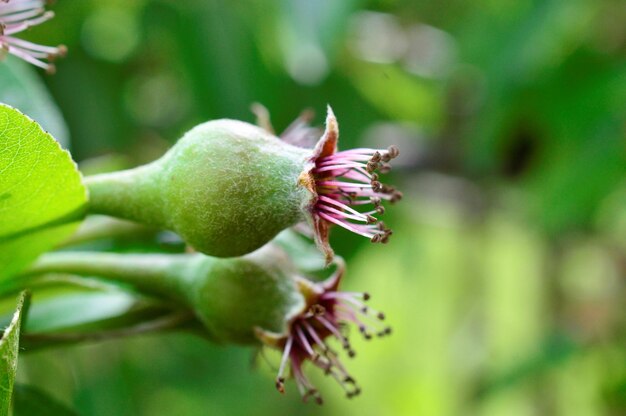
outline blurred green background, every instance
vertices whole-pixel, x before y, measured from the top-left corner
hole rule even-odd
[[[378,246],[336,228],[332,237],[337,252],[348,259],[347,288],[371,292],[373,305],[385,311],[395,331],[391,338],[357,343],[358,357],[345,362],[363,387],[363,395],[348,401],[332,381],[309,371],[327,401],[323,408],[301,403],[293,383],[284,397],[275,392],[272,369],[264,364],[252,370],[250,349],[211,345],[190,335],[157,335],[22,354],[19,379],[38,386],[85,415],[321,415],[626,415],[626,3],[622,0],[370,0],[275,0],[271,1],[163,0],[59,0],[53,7],[58,17],[28,33],[29,38],[45,44],[65,43],[70,51],[53,77],[38,73],[60,110],[67,125],[41,122],[65,142],[85,170],[109,164],[129,166],[155,159],[188,128],[206,120],[226,117],[254,122],[249,107],[255,100],[266,105],[279,132],[305,108],[313,108],[321,125],[326,103],[332,104],[341,128],[341,147],[399,145],[402,153],[388,180],[403,189],[406,199],[385,214],[385,222],[396,231],[389,245]]]

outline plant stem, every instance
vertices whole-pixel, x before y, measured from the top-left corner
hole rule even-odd
[[[87,289],[96,290],[107,290],[111,288],[111,284],[108,284],[102,281],[64,274],[58,274],[46,274],[20,275],[10,279],[0,284],[0,297],[4,297],[19,292],[24,289],[35,290],[49,286],[60,285],[68,284],[66,285],[79,286]]]
[[[22,342],[27,345],[29,351],[35,349],[54,345],[83,342],[94,342],[137,335],[181,328],[185,324],[192,322],[194,318],[193,314],[187,311],[174,313],[157,318],[151,321],[144,322],[131,326],[123,328],[89,332],[46,333],[26,333],[22,334]]]
[[[77,231],[69,238],[56,247],[61,248],[78,245],[97,240],[107,238],[112,238],[124,236],[145,235],[156,232],[156,230],[150,227],[134,222],[101,215],[95,215],[88,218],[83,222]]]
[[[155,161],[153,163],[132,169],[95,175],[84,178],[84,183],[87,187],[89,192],[89,204],[88,208],[91,213],[103,214],[156,226],[165,226],[161,211],[163,203],[160,198],[158,175],[154,174],[159,168]]]
[[[143,292],[179,301],[184,301],[185,297],[183,290],[184,283],[180,277],[184,269],[193,264],[194,255],[130,254],[99,253],[95,252],[58,252],[44,255],[22,275],[28,277],[53,273],[71,274],[80,276],[97,277],[128,284]]]

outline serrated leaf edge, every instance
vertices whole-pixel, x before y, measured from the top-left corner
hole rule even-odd
[[[4,107],[14,111],[25,117],[27,119],[32,123],[34,123],[37,127],[44,135],[49,137],[55,144],[58,148],[70,161],[74,168],[74,172],[78,175],[83,191],[84,200],[87,201],[89,197],[87,188],[84,183],[84,179],[82,174],[78,168],[78,164],[73,160],[71,153],[67,149],[63,148],[60,144],[49,131],[45,130],[38,122],[20,110],[5,103],[0,103],[0,107]]]

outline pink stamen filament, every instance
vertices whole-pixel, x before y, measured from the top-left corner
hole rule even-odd
[[[31,64],[44,69],[49,72],[53,72],[54,68],[53,64],[46,62],[46,60],[51,59],[55,56],[59,56],[63,54],[65,48],[43,46],[19,39],[12,36],[49,20],[54,17],[54,13],[45,9],[46,2],[40,0],[34,1],[17,1],[0,0],[0,48],[9,53]]]
[[[307,379],[302,372],[300,362],[294,358],[291,365],[292,371],[296,380],[296,384],[301,395],[301,396],[306,397],[310,384]]]
[[[293,336],[289,336],[286,342],[278,372],[277,378],[281,380],[284,376],[284,371],[286,367],[286,364],[292,348],[293,340]]]
[[[364,231],[359,230],[356,226],[337,219],[323,212],[318,212],[318,215],[322,218],[326,220],[336,224],[350,231],[365,237],[371,238],[375,235],[370,232]]]
[[[0,3],[0,19],[5,15],[35,8],[41,8],[44,3],[40,0],[38,1],[16,2],[9,2],[4,4]]]
[[[369,332],[374,333],[378,332],[378,329],[369,324],[364,323],[364,322],[357,317],[354,313],[348,313],[348,311],[344,310],[339,314],[342,316],[343,320],[351,322],[355,324],[360,328],[363,328],[367,331],[371,331]]]
[[[313,171],[318,172],[329,170],[348,168],[366,168],[367,164],[357,162],[349,161],[340,162],[340,161],[333,160],[331,161],[321,162],[316,164],[317,167]]]
[[[314,341],[324,352],[328,350],[328,349],[327,345],[323,342],[317,333],[314,329],[308,322],[304,321],[302,323],[303,325]]]
[[[33,57],[29,54],[21,49],[13,47],[9,45],[8,50],[9,52],[23,60],[44,69],[48,69],[51,65],[37,59]]]
[[[373,204],[373,201],[369,197],[366,199],[358,199],[348,200],[340,198],[341,199],[337,199],[337,201],[355,206],[356,205],[362,205]]]
[[[364,191],[359,192],[359,196],[364,197],[377,197],[385,200],[389,200],[392,199],[392,195],[380,193],[378,193],[371,191],[364,190]]]
[[[55,13],[51,12],[46,12],[38,18],[24,21],[20,23],[11,23],[6,26],[4,33],[7,35],[11,35],[16,33],[21,32],[29,28],[40,24],[53,18]],[[0,19],[0,23],[3,21]]]
[[[58,47],[54,47],[39,45],[17,38],[9,36],[6,36],[5,39],[13,45],[17,46],[23,49],[27,49],[32,51],[41,52],[45,53],[47,55],[52,55],[57,54],[61,51]]]
[[[337,176],[348,179],[350,179],[363,182],[364,183],[370,183],[372,179],[371,180],[371,175],[365,171],[362,172],[358,170],[351,170],[347,172]]]
[[[313,350],[304,333],[300,327],[296,326],[295,328],[299,338],[300,343],[311,357],[315,357],[315,353]]]
[[[342,155],[336,154],[330,157],[320,159],[320,163],[324,163],[329,161],[342,162],[366,162],[370,160],[372,155],[366,154],[360,154],[343,154]]]
[[[360,182],[367,183],[371,183],[372,179],[370,174],[366,170],[359,168],[342,168],[341,167],[337,168],[330,169],[325,179],[339,178],[352,179]],[[314,172],[319,173],[320,172]]]
[[[347,376],[348,374],[347,370],[344,367],[338,358],[335,352],[330,351],[327,355],[327,357],[336,368],[343,374]]]
[[[368,222],[368,220],[366,216],[362,214],[355,215],[349,214],[323,204],[318,204],[318,208],[325,210],[325,211],[334,213],[338,215],[343,218],[352,219],[356,221]]]
[[[368,314],[365,314],[359,311],[344,305],[345,306],[338,306],[337,311],[346,318],[356,324],[370,330],[374,331],[378,331],[377,327],[382,325],[381,321]],[[360,318],[356,313],[360,313],[364,317],[369,319],[373,322],[367,323]]]
[[[353,297],[354,296],[339,296],[342,294],[338,294],[337,298],[341,299],[341,301],[350,303],[356,307],[361,309],[366,307],[369,311],[369,307],[362,302],[361,302]]]
[[[347,340],[339,331],[333,324],[324,317],[320,316],[316,316],[315,319],[316,319],[323,325],[334,335],[343,343],[347,343]]]
[[[339,200],[334,199],[326,196],[324,195],[320,195],[319,197],[319,201],[324,203],[331,204],[339,208],[347,211],[355,215],[364,215],[359,212],[343,203]]]
[[[38,16],[45,11],[42,7],[41,9],[36,9],[25,11],[18,13],[8,14],[1,17],[2,23],[7,25],[12,23],[19,22]]]
[[[46,53],[41,52],[28,50],[21,47],[15,46],[10,43],[9,42],[9,47],[13,50],[18,50],[29,55],[34,58],[41,59],[45,59],[47,58],[51,55]]]
[[[335,357],[335,353],[322,341],[317,333],[311,325],[307,321],[302,321],[303,325],[307,331],[311,336],[315,342],[321,349],[324,355],[329,361],[330,365],[334,365],[340,370],[347,375],[345,368],[341,365],[340,361]],[[341,337],[339,339],[342,343],[345,342],[345,338]]]
[[[340,298],[338,299],[349,298],[362,298],[366,295],[365,294],[361,292],[337,292],[333,291],[331,292],[327,292],[321,295],[320,299],[333,299]]]
[[[385,149],[381,149],[361,148],[353,148],[355,149],[344,150],[346,151],[341,151],[336,153],[329,157],[339,156],[337,155],[352,154],[354,153],[359,154],[368,154],[372,155],[377,152],[382,153],[380,154],[387,152],[387,150]]]
[[[302,371],[302,364],[297,357],[293,356],[292,359],[292,371],[296,380],[296,383],[300,392],[300,393],[305,401],[311,396],[315,396],[319,403],[321,403],[321,398],[317,395],[317,391],[309,381],[306,377]]]
[[[363,184],[347,182],[338,181],[334,181],[330,180],[331,181],[321,181],[316,184],[319,186],[334,186],[342,188],[365,188],[369,189],[373,186],[369,184]]]
[[[349,376],[348,374],[340,370],[338,374],[335,370],[337,368],[328,360],[328,369],[321,362],[314,363],[317,367],[325,371],[333,377],[346,393],[352,393],[352,391],[346,384],[344,378]]]
[[[392,187],[382,184],[378,179],[378,174],[374,172],[380,169],[381,173],[385,173],[390,166],[386,163],[398,155],[398,150],[394,145],[385,150],[361,148],[340,152],[315,160],[315,168],[311,171],[314,176],[318,200],[314,208],[314,212],[319,218],[370,239],[374,243],[387,243],[391,232],[385,225],[377,220],[375,214],[381,215],[386,210],[379,204],[383,200],[389,200],[395,202],[403,196]],[[373,204],[375,209],[369,209],[365,212],[359,212],[349,207],[367,204]],[[364,224],[355,224],[356,221]]]

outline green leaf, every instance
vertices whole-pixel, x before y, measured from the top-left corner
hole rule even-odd
[[[113,337],[128,329],[171,316],[179,311],[157,299],[143,297],[121,290],[114,285],[88,279],[83,279],[89,286],[79,287],[69,282],[55,284],[52,280],[49,287],[42,285],[33,285],[30,289],[35,295],[28,312],[28,320],[22,328],[21,347],[30,352],[46,347],[89,341],[96,341],[107,338],[109,333]],[[13,316],[8,312],[0,315],[0,327],[7,326]],[[0,303],[0,309],[6,310],[13,305]]]
[[[62,149],[58,143],[35,122],[18,111],[6,105],[0,105],[0,263],[3,267],[0,271],[0,280],[18,271],[35,259],[38,255],[52,248],[74,231],[75,224],[84,214],[87,196],[75,164],[68,153]]]
[[[18,384],[15,388],[13,396],[14,404],[14,416],[77,416],[78,414],[74,410],[70,409],[47,393],[37,388],[30,386]]]
[[[129,312],[135,307],[139,307],[137,298],[124,292],[106,292],[102,293],[96,292],[84,292],[64,295],[34,303],[29,315],[29,320],[26,329],[30,332],[57,331],[69,328],[74,328],[100,321],[117,317]]]
[[[17,367],[20,331],[23,313],[29,297],[28,292],[24,291],[19,298],[16,311],[10,324],[4,332],[2,339],[0,339],[0,416],[4,416],[8,415],[11,398]]]
[[[64,146],[68,146],[68,129],[60,112],[46,88],[33,67],[14,57],[8,57],[0,66],[0,101],[10,105],[29,115],[38,122],[58,140]]]

